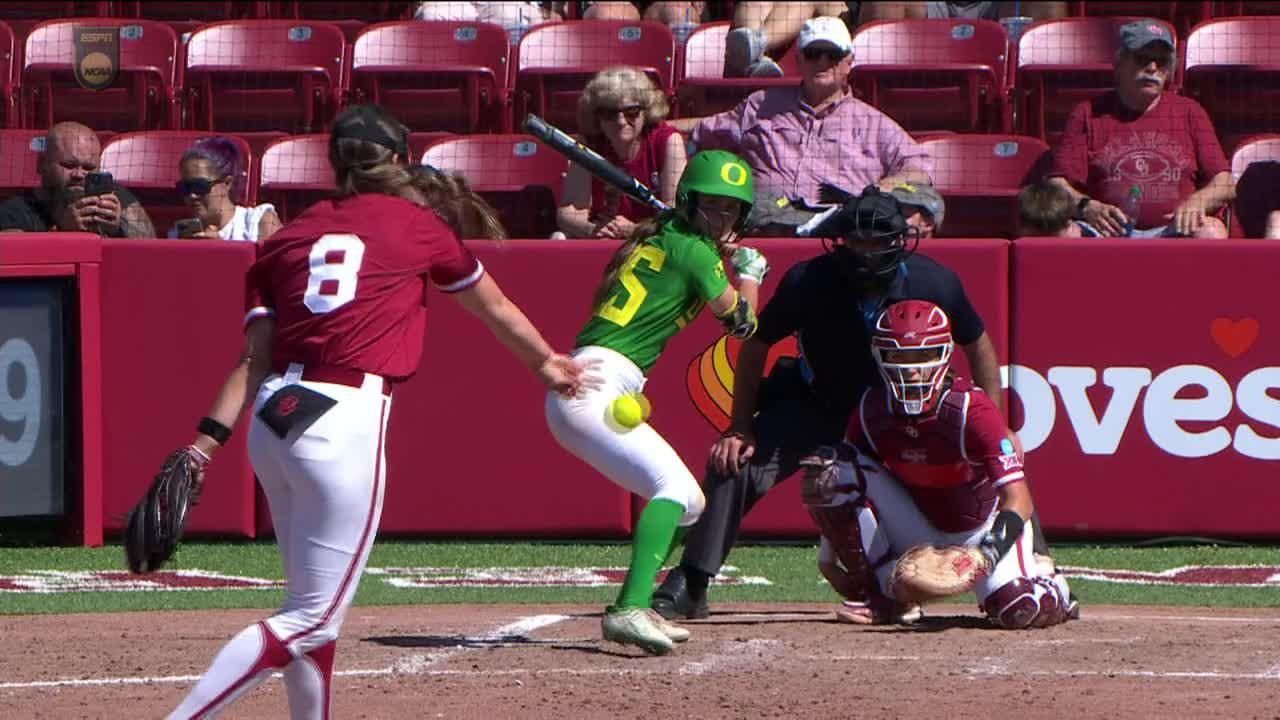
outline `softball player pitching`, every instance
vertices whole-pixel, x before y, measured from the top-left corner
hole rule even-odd
[[[384,442],[393,385],[415,373],[423,350],[426,309],[423,302],[428,279],[482,320],[553,392],[571,394],[578,390],[580,362],[555,353],[438,215],[420,205],[425,200],[408,168],[407,129],[379,107],[356,105],[335,118],[328,154],[336,175],[336,198],[317,203],[266,241],[247,275],[246,345],[189,451],[207,459],[227,440],[246,400],[254,397],[248,452],[266,495],[285,570],[287,593],[283,607],[273,616],[245,628],[221,649],[210,667],[170,718],[209,718],[277,670],[284,672],[292,718],[328,718],[336,639],[359,582],[377,530],[384,499]],[[455,204],[474,203],[474,196],[458,196]]]
[[[978,545],[991,569],[972,587],[983,610],[996,625],[1006,628],[1046,627],[1078,616],[1078,606],[1063,576],[1049,563],[1039,562],[1033,554],[1031,525],[1026,522],[1034,509],[1021,458],[1008,438],[1004,419],[983,391],[948,372],[954,346],[949,318],[941,308],[927,301],[909,300],[893,304],[878,316],[872,335],[873,355],[885,384],[865,391],[854,411],[843,448],[825,454],[839,478],[815,488],[807,467],[805,501],[823,536],[819,567],[837,591],[852,599],[836,612],[841,621],[866,624],[911,622],[920,617],[920,609],[893,598],[893,581],[900,556],[919,545]]]
[[[545,404],[549,429],[562,446],[620,486],[648,500],[634,531],[631,564],[617,601],[605,611],[601,626],[605,640],[638,646],[653,654],[666,654],[689,637],[688,631],[667,622],[649,609],[656,576],[670,552],[703,511],[704,499],[697,481],[671,446],[649,424],[626,418],[615,410],[642,390],[648,373],[669,339],[708,306],[732,335],[744,338],[753,334],[756,323],[753,303],[768,266],[760,252],[733,244],[744,226],[754,195],[752,172],[743,160],[726,151],[706,151],[693,156],[678,182],[675,209],[642,223],[615,254],[593,299],[593,315],[577,337],[575,359],[598,362],[591,374],[602,377],[603,386],[571,397],[550,393]],[[743,294],[726,280],[723,256],[729,255]]]

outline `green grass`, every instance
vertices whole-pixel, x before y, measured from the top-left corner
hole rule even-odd
[[[369,565],[376,567],[474,567],[505,566],[620,567],[626,565],[630,549],[624,544],[497,542],[418,542],[387,540],[375,545]],[[215,608],[270,608],[280,604],[280,590],[222,591],[191,592],[91,592],[32,595],[0,593],[0,614]],[[828,602],[837,599],[816,572],[814,546],[755,545],[739,547],[728,560],[745,575],[765,575],[773,585],[713,588],[712,601]],[[1061,547],[1054,552],[1060,565],[1156,571],[1184,565],[1280,564],[1280,547],[1226,547],[1205,545],[1151,548],[1079,545]],[[617,588],[476,588],[398,589],[370,577],[363,582],[355,602],[361,605],[455,603],[567,603],[604,605],[611,600]],[[1275,588],[1144,586],[1076,580],[1072,587],[1085,603],[1197,605],[1224,607],[1280,607],[1280,594]],[[251,577],[282,578],[282,568],[274,543],[224,543],[190,542],[180,548],[172,569],[195,568]],[[0,552],[0,576],[38,570],[120,570],[124,564],[119,544],[100,548],[6,548]]]

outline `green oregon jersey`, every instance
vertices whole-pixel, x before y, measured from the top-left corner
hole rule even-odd
[[[721,258],[714,247],[701,236],[690,231],[682,219],[674,218],[659,227],[657,233],[637,246],[623,266],[605,301],[595,309],[592,316],[577,337],[576,346],[581,347],[591,345],[609,348],[629,358],[646,374],[656,361],[669,339],[697,315],[707,302],[721,295],[728,285]]]

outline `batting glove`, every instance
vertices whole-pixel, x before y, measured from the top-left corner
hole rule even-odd
[[[732,255],[730,261],[733,268],[740,279],[753,279],[757,284],[761,284],[769,271],[769,265],[764,255],[758,250],[745,246],[741,246]]]

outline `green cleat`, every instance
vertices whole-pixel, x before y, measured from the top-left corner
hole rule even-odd
[[[661,632],[671,640],[676,643],[683,643],[689,640],[691,634],[689,630],[685,628],[670,622],[664,618],[655,610],[649,609],[647,612],[650,622]]]
[[[672,640],[651,622],[647,609],[641,608],[626,610],[619,610],[609,607],[602,618],[602,632],[605,640],[622,644],[636,645],[652,655],[664,655],[669,653],[675,648]]]

